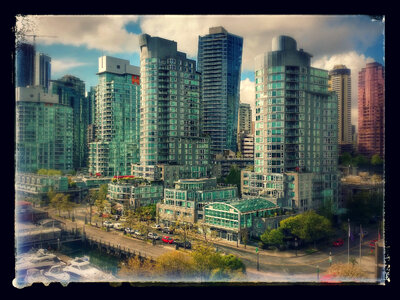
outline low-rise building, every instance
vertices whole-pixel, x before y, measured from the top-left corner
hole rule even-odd
[[[56,193],[64,193],[70,195],[70,200],[76,202],[80,202],[86,196],[88,192],[88,187],[80,185],[72,186],[68,184],[68,176],[41,175],[32,173],[16,173],[15,178],[15,186],[17,199],[30,198],[38,200],[45,200],[50,189]]]
[[[163,181],[165,187],[173,187],[175,182],[181,178],[199,178],[210,177],[212,174],[212,165],[209,164],[205,165],[185,165],[161,164],[146,166],[138,164],[132,164],[131,174],[136,177],[140,177],[146,179],[150,181]]]
[[[216,179],[217,178],[202,178],[198,179],[181,179],[175,182],[175,188],[164,188],[164,199],[162,203],[157,204],[157,213],[159,222],[169,225],[176,223],[178,221],[193,224],[203,219],[203,208],[206,204],[217,201],[220,202],[238,198],[237,187],[232,185],[218,185]]]
[[[204,210],[204,223],[212,230],[217,230],[219,237],[232,241],[240,241],[240,231],[245,228],[248,229],[249,235],[250,237],[259,236],[268,228],[277,228],[281,220],[287,216],[282,215],[282,209],[277,205],[263,198],[249,198],[245,199],[222,202],[215,202],[205,205]]]
[[[135,209],[141,206],[146,206],[151,204],[155,204],[159,202],[163,199],[163,187],[162,182],[156,181],[150,182],[142,178],[130,178],[126,179],[115,179],[110,183],[108,185],[108,198],[112,204],[117,203],[121,205],[126,208],[131,208]]]

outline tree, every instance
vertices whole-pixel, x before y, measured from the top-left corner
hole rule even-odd
[[[318,207],[317,213],[322,216],[326,218],[332,223],[334,222],[334,208],[332,199],[327,199],[329,200],[323,201],[323,202],[319,208]]]
[[[148,259],[141,259],[137,256],[135,256],[120,264],[120,269],[118,273],[119,276],[123,278],[129,278],[131,281],[133,276],[134,277],[138,278],[138,279],[149,278],[155,275],[155,266],[156,264]]]
[[[307,242],[314,242],[315,247],[315,242],[331,235],[332,231],[332,227],[331,223],[328,219],[324,217],[319,215],[312,210],[303,213],[286,219],[281,221],[280,224],[282,230],[287,230],[291,234]]]
[[[241,186],[241,170],[236,166],[238,165],[233,164],[230,169],[230,171],[226,178],[225,179],[225,183],[230,184],[236,185],[238,189],[238,193],[240,196]]]
[[[382,165],[383,163],[383,161],[379,155],[380,154],[374,154],[371,158],[371,164],[374,166]]]
[[[86,194],[85,200],[86,202],[89,206],[89,224],[92,224],[92,207],[97,199],[98,199],[98,191],[96,190],[91,189],[87,195]]]
[[[350,153],[347,152],[343,153],[343,154],[339,156],[339,164],[343,166],[354,165],[353,159]]]
[[[157,260],[155,267],[157,273],[161,276],[177,280],[177,279],[181,279],[193,277],[195,273],[195,265],[193,257],[187,254],[177,251],[172,251],[164,254],[160,256]]]
[[[69,200],[70,199],[70,195],[63,195],[61,202],[61,207],[62,209],[67,211],[68,213],[68,218],[71,218],[70,214],[72,210],[74,210],[76,207],[77,206],[76,203]]]
[[[276,228],[278,229],[274,229],[266,230],[260,237],[260,238],[263,244],[268,245],[272,245],[278,247],[284,245],[284,234],[282,229],[280,228]]]
[[[245,248],[246,248],[249,238],[249,229],[246,227],[241,229],[240,230],[239,232],[241,241],[244,243]]]
[[[37,172],[37,174],[42,175],[56,176],[60,176],[62,175],[62,171],[53,169],[39,169]]]
[[[50,201],[50,207],[54,208],[58,210],[58,216],[60,216],[62,208],[63,208],[63,199],[64,195],[60,193],[58,193],[54,195]]]
[[[378,217],[382,216],[383,212],[383,197],[382,193],[365,191],[362,191],[349,198],[346,204],[346,214],[342,215],[344,220],[350,219],[354,222],[361,224],[366,224],[371,221],[374,217]]]

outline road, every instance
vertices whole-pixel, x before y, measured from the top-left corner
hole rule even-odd
[[[329,267],[329,254],[331,251],[332,263],[338,263],[339,262],[344,263],[348,261],[348,252],[347,241],[346,239],[344,245],[340,247],[330,247],[311,254],[306,254],[302,251],[298,251],[298,256],[296,256],[294,251],[285,251],[274,253],[270,251],[259,249],[258,257],[259,261],[259,272],[257,269],[257,256],[254,246],[247,246],[245,250],[243,244],[237,248],[236,243],[215,241],[218,250],[235,255],[242,259],[248,271],[248,278],[253,281],[270,282],[308,282],[316,281],[318,277],[322,277]],[[119,244],[123,247],[128,247],[131,249],[151,257],[155,258],[167,252],[175,249],[174,245],[167,245],[158,240],[155,246],[148,242],[124,236],[121,232],[112,229],[108,232],[101,229],[84,224],[86,209],[82,208],[75,210],[76,224],[66,219],[61,219],[71,226],[77,226],[84,227],[87,235],[114,244]],[[375,261],[368,244],[371,239],[377,238],[377,231],[370,228],[369,233],[362,245],[362,253],[361,266],[367,275],[367,279],[376,282],[375,273]],[[355,238],[350,244],[350,253],[349,257],[357,259],[359,265],[359,239]]]

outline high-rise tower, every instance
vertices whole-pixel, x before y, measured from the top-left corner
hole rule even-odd
[[[187,58],[185,53],[177,51],[177,42],[157,37],[153,37],[147,34],[143,34],[139,36],[141,68],[141,100],[140,155],[140,164],[133,166],[134,175],[149,177],[148,172],[140,175],[142,171],[151,170],[154,174],[159,165],[173,165],[180,170],[188,170],[184,178],[190,178],[193,170],[193,176],[206,176],[210,165],[210,137],[200,136],[200,90],[201,76],[196,70],[196,61]]]
[[[120,175],[125,175],[130,174],[131,164],[139,162],[139,136],[140,114],[140,74],[139,67],[130,65],[128,60],[105,56],[99,57],[99,83],[96,88],[96,117],[95,121],[96,133],[96,142],[89,143],[89,172],[93,173],[99,173],[105,176]]]
[[[301,49],[297,51],[297,43],[293,38],[286,36],[280,36],[273,39],[272,44],[272,51],[257,57],[255,74],[256,84],[255,156],[254,161],[254,172],[244,171],[242,175],[243,185],[242,191],[246,194],[256,194],[283,201],[282,205],[302,210],[317,208],[321,201],[330,199],[336,204],[338,192],[337,113],[337,99],[335,93],[328,91],[328,71],[311,67],[310,60],[312,56]],[[293,182],[301,183],[302,187],[306,189],[299,195],[294,190]]]
[[[352,137],[351,114],[351,70],[347,68],[343,65],[336,65],[329,73],[329,90],[336,92],[338,100],[338,136],[339,152],[351,152],[352,148]]]
[[[211,148],[214,153],[222,152],[225,148],[233,151],[237,151],[237,131],[241,73],[243,38],[239,36],[229,33],[222,27],[213,27],[209,29],[209,34],[204,36],[199,36],[198,45],[198,69],[202,76],[202,131],[211,137]]]
[[[48,56],[42,53],[36,53],[35,58],[35,65],[34,72],[35,70],[34,79],[34,85],[39,85],[43,86],[46,90],[49,88],[51,76],[51,57]]]
[[[87,109],[88,111],[87,102],[85,96],[85,83],[80,79],[71,75],[66,75],[59,79],[51,81],[50,88],[54,94],[58,94],[59,98],[59,103],[72,107],[73,111],[73,165],[75,170],[86,166],[87,158],[87,145],[86,140],[87,136],[86,129],[87,131],[88,114]]]
[[[375,154],[379,154],[382,159],[384,156],[384,113],[385,91],[385,80],[384,67],[375,61],[374,63],[369,63],[359,72],[358,83],[358,151],[362,154],[370,157]]]
[[[34,83],[34,76],[35,54],[35,49],[33,45],[26,43],[21,43],[17,45],[16,54],[16,87],[23,87],[32,86]]]

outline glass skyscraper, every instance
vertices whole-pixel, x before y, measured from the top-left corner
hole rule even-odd
[[[32,86],[34,82],[34,76],[35,54],[35,50],[33,45],[26,43],[18,43],[16,51],[16,87],[21,87]]]
[[[20,87],[16,89],[16,172],[35,172],[39,169],[55,169],[67,172],[73,170],[73,112],[71,107],[58,103],[58,95],[45,93],[43,87]]]
[[[130,65],[128,60],[106,56],[99,57],[99,83],[96,87],[96,111],[95,115],[96,141],[89,144],[89,173],[99,173],[105,176],[122,175],[130,174],[132,164],[139,162],[139,136],[140,114],[140,76],[139,67]]]
[[[295,40],[286,36],[280,36],[273,39],[272,46],[272,51],[257,57],[255,74],[256,84],[255,156],[254,161],[254,172],[243,172],[244,184],[243,191],[252,195],[251,191],[274,199],[282,198],[286,206],[304,210],[318,207],[322,200],[331,199],[335,204],[338,196],[338,142],[337,138],[338,124],[337,98],[335,92],[328,92],[328,71],[314,68],[310,66],[310,60],[312,56],[301,49],[297,51],[297,44]],[[286,188],[293,189],[293,174],[297,174],[298,182],[309,181],[307,185],[312,185],[312,193],[309,188],[307,194],[311,196],[295,203],[291,200],[297,195]]]
[[[177,51],[177,43],[166,39],[151,36],[147,34],[142,34],[139,39],[141,55],[141,106],[140,149],[140,166],[151,166],[159,164],[192,165],[206,166],[210,164],[209,138],[200,136],[200,85],[201,79],[200,75],[196,70],[196,61],[187,58],[185,53]]]
[[[87,166],[87,145],[86,140],[87,136],[88,114],[88,108],[85,96],[85,83],[77,77],[70,75],[66,75],[59,79],[51,81],[51,85],[52,93],[59,95],[59,103],[62,104],[67,105],[73,108],[73,165],[75,170]]]
[[[48,89],[50,84],[51,74],[51,57],[48,56],[42,53],[36,53],[35,58],[35,64],[34,71],[35,69],[34,81],[34,85],[39,85],[43,86],[47,91]]]
[[[222,27],[214,27],[209,29],[209,34],[204,36],[199,36],[198,45],[198,69],[202,76],[202,86],[201,90],[202,94],[202,129],[203,133],[211,137],[211,148],[214,153],[219,153],[226,149],[237,151],[237,135],[238,115],[240,92],[241,68],[242,58],[243,38],[229,33]]]

